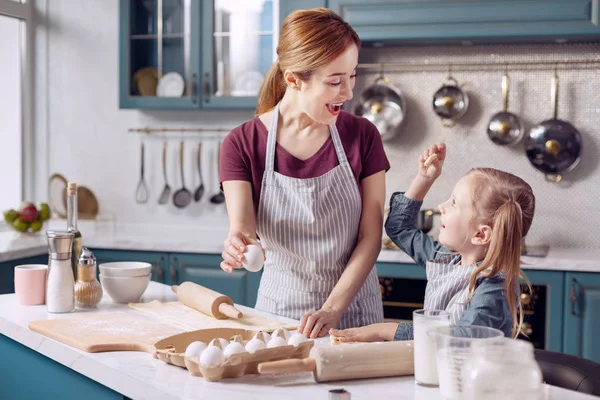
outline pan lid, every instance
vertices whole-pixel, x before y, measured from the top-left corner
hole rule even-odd
[[[556,119],[552,119],[543,122],[531,129],[528,135],[525,139],[525,149],[528,159],[535,168],[545,173],[557,174],[569,171],[575,167],[579,162],[581,149],[581,135],[573,125],[566,121]]]

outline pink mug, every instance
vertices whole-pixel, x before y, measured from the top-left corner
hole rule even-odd
[[[14,276],[15,292],[18,302],[23,305],[41,305],[45,304],[46,284],[48,266],[41,264],[30,264],[26,265],[19,265],[14,267]]]

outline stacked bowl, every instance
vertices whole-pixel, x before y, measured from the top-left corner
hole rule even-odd
[[[118,303],[122,304],[139,302],[151,279],[151,264],[144,262],[114,262],[99,264],[99,277],[103,288],[108,294],[114,303]]]

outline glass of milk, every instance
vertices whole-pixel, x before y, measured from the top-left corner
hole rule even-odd
[[[416,383],[423,386],[434,387],[439,386],[437,367],[437,359],[436,342],[427,332],[433,330],[439,327],[450,325],[450,314],[443,310],[428,310],[420,309],[413,312],[414,353],[414,374]]]

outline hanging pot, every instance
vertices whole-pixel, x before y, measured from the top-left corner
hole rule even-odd
[[[406,103],[404,97],[399,89],[391,84],[389,79],[381,74],[372,85],[362,92],[358,104],[355,109],[355,114],[364,117],[373,123],[377,128],[383,141],[392,139],[398,135],[400,127],[404,119],[406,112]]]
[[[546,180],[553,182],[559,182],[562,178],[562,174],[571,170],[580,162],[581,140],[581,135],[571,123],[561,120],[557,118],[558,96],[558,76],[555,74],[552,78],[551,97],[551,101],[553,109],[553,118],[542,122],[536,126],[532,127],[525,139],[525,149],[528,159],[534,167],[545,174]]]
[[[467,110],[469,102],[468,94],[460,88],[458,83],[451,75],[443,81],[443,85],[434,94],[432,103],[434,112],[441,117],[442,124],[447,127],[451,127],[455,125],[457,119],[461,118]]]
[[[508,111],[508,105],[510,81],[507,73],[506,72],[502,79],[503,110],[493,115],[488,125],[487,133],[492,142],[499,145],[513,145],[519,142],[522,138],[524,134],[524,130],[523,123],[520,117]]]

